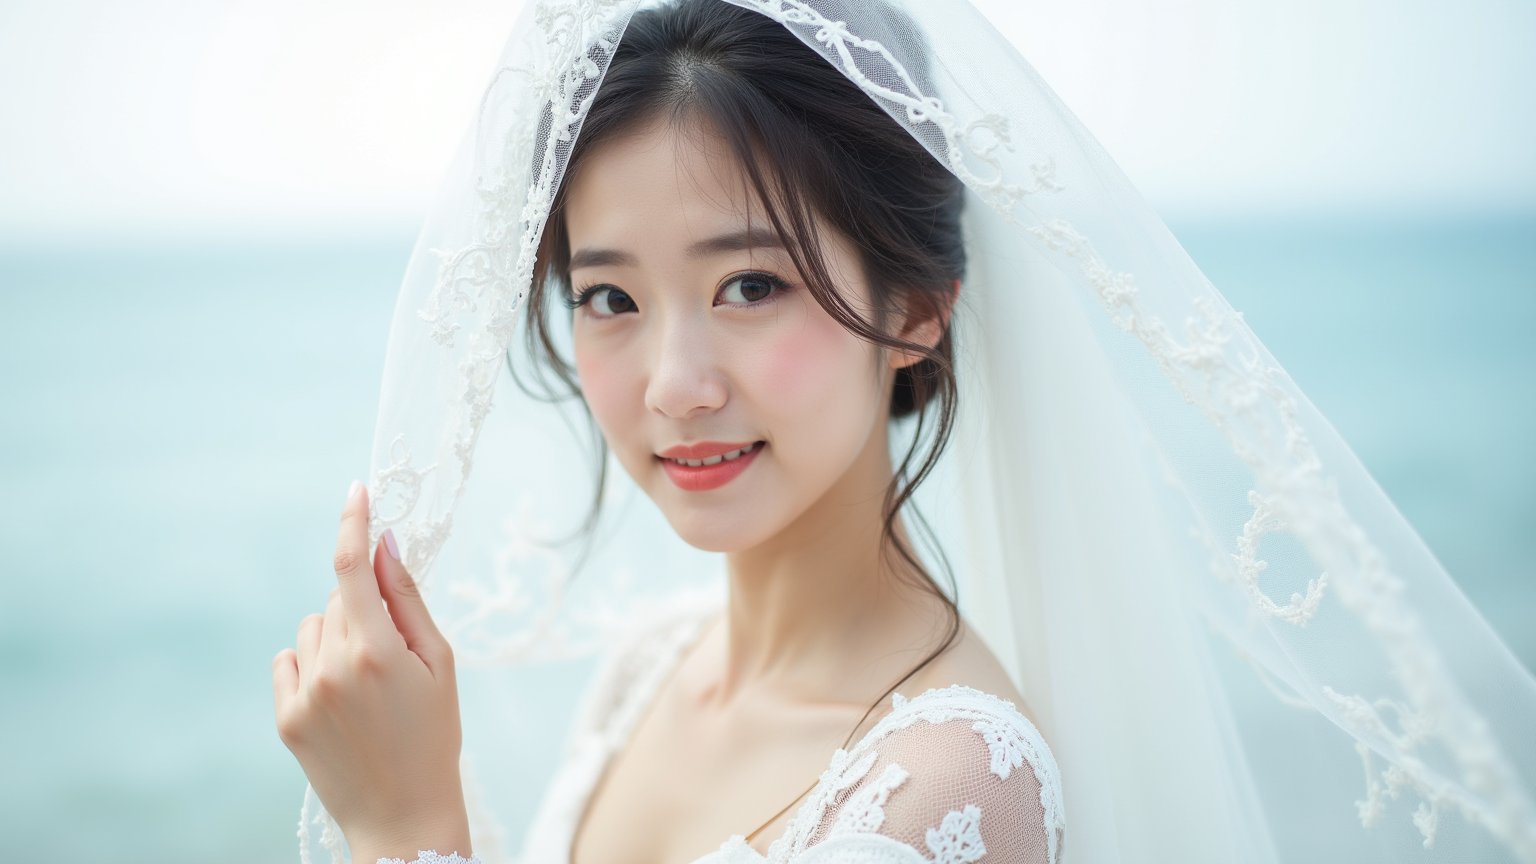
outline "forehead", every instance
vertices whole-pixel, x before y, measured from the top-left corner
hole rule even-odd
[[[750,187],[748,176],[725,140],[710,127],[699,123],[656,121],[603,142],[585,155],[576,172],[567,178],[565,209],[566,227],[574,247],[586,243],[654,248],[654,244],[683,247],[700,238],[717,235],[723,230],[751,225],[768,227],[767,213]]]

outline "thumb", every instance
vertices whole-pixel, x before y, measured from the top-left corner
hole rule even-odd
[[[399,549],[391,529],[386,529],[380,540],[374,558],[374,569],[381,595],[385,601],[396,628],[404,639],[408,648],[419,656],[435,674],[451,661],[446,642],[436,626],[414,579],[399,559]]]

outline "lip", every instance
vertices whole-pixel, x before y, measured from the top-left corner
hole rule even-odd
[[[707,491],[724,485],[739,476],[766,446],[766,442],[748,442],[736,444],[721,444],[717,442],[702,442],[694,445],[672,447],[657,456],[662,468],[675,485],[686,491]],[[697,467],[678,464],[674,459],[700,459],[718,455],[748,446],[754,447],[751,451],[735,459]]]
[[[706,441],[688,445],[676,445],[656,454],[664,459],[703,459],[719,455],[751,445],[756,442],[748,441],[730,443],[711,441]]]

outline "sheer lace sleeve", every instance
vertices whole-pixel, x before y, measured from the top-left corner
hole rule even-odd
[[[1060,855],[1065,825],[1056,762],[1035,727],[1007,701],[970,688],[954,687],[929,692],[909,701],[896,697],[897,708],[850,752],[839,751],[811,801],[782,840],[792,848],[772,850],[770,860],[807,864],[866,862],[873,864],[956,864],[981,861],[987,864],[1054,864]]]

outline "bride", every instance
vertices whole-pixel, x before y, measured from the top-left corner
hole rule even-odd
[[[884,4],[682,0],[635,12],[633,2],[536,3],[521,23],[460,161],[462,199],[447,199],[426,235],[447,241],[418,296],[419,248],[392,337],[374,483],[348,492],[336,554],[337,590],[273,662],[277,726],[356,861],[496,859],[497,832],[475,804],[520,781],[497,774],[469,795],[459,759],[468,720],[506,729],[487,703],[459,702],[457,665],[465,653],[507,666],[527,665],[588,624],[604,649],[517,858],[527,863],[1284,860],[1307,845],[1289,834],[1311,824],[1341,860],[1393,860],[1406,846],[1380,823],[1391,814],[1425,861],[1475,850],[1536,861],[1529,767],[1505,755],[1536,691],[1470,607],[1436,608],[1455,585],[1422,564],[1368,477],[1187,262],[1065,113],[961,3],[901,12]],[[487,571],[459,563],[498,543],[491,525],[515,497],[519,552]],[[1284,747],[1315,775],[1258,770],[1260,746]],[[536,547],[564,564],[548,596],[534,600]],[[1460,632],[1467,652],[1443,657],[1418,620],[1433,613],[1439,634]],[[490,393],[515,326],[524,340],[492,414]],[[1191,340],[1181,345],[1160,320],[1189,303]],[[1364,824],[1350,838],[1321,808],[1342,802]],[[475,474],[497,478],[469,495],[470,453],[490,428]],[[560,540],[531,526],[548,515],[583,530]],[[583,450],[598,457],[592,489],[573,467]],[[1113,313],[1094,324],[1069,290]],[[1140,281],[1107,265],[1105,253],[1139,265]],[[547,421],[556,415],[591,423],[592,437]],[[1260,546],[1271,533],[1291,536],[1300,551]],[[1407,602],[1381,579],[1416,579]],[[654,509],[637,515],[622,490],[643,494]],[[701,602],[672,587],[720,585]],[[1482,696],[1495,684],[1506,691],[1496,714]],[[437,458],[422,468],[409,443]]]

